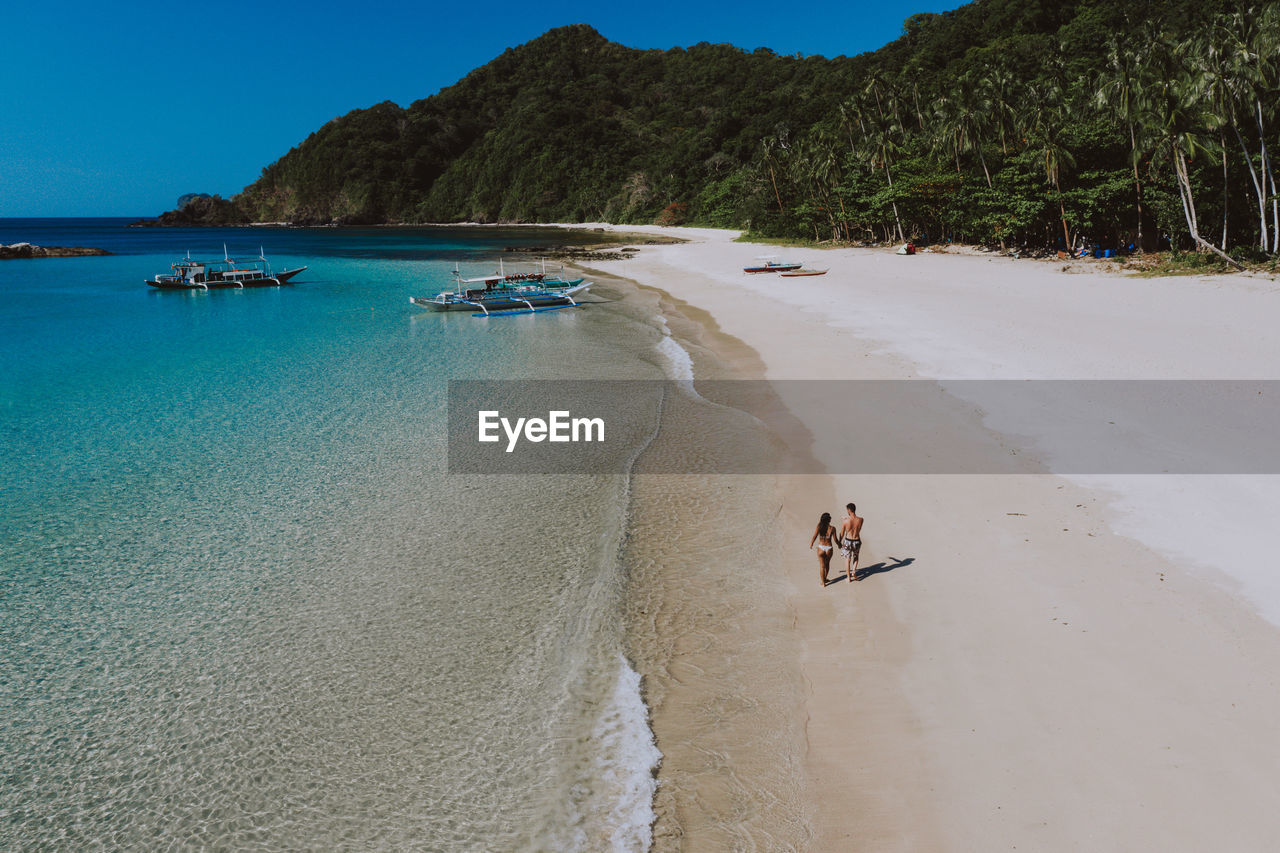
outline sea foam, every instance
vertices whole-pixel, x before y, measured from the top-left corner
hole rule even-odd
[[[616,853],[631,853],[648,850],[652,841],[652,826],[656,817],[653,805],[657,784],[655,773],[661,757],[649,725],[648,712],[641,695],[641,677],[620,655],[617,683],[596,724],[593,735],[600,748],[598,774],[606,801],[610,803],[606,824],[612,829],[609,848]]]
[[[694,379],[693,364],[692,358],[688,351],[676,341],[667,327],[665,319],[659,318],[662,325],[663,338],[657,344],[658,352],[665,357],[668,363],[668,375],[674,380],[691,383]]]

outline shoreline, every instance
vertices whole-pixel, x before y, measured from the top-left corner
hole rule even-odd
[[[664,853],[690,849],[807,849],[808,811],[800,791],[804,748],[800,677],[785,664],[800,655],[796,640],[784,627],[791,623],[785,579],[770,577],[780,548],[774,521],[778,507],[777,490],[770,478],[677,475],[631,478],[624,563],[623,619],[627,662],[641,676],[647,728],[661,752],[654,799],[651,852]],[[752,373],[751,352],[715,332],[712,319],[663,292],[615,275],[592,270],[592,276],[646,316],[661,334],[654,355],[676,381],[694,376],[740,377]],[[706,401],[696,396],[664,401],[664,423],[638,461],[638,472],[683,449],[680,428],[705,413]],[[746,423],[734,445],[761,449],[766,431]],[[771,631],[757,633],[759,619],[772,623]],[[766,741],[756,738],[760,730],[772,733]]]
[[[784,478],[783,570],[803,652],[797,662],[806,684],[806,800],[816,803],[808,849],[962,850],[1014,845],[1032,849],[1200,849],[1212,842],[1259,850],[1280,827],[1265,805],[1278,792],[1271,768],[1280,761],[1267,719],[1280,704],[1280,689],[1255,677],[1280,661],[1275,628],[1210,571],[1121,535],[1127,521],[1096,488],[1053,475],[1052,476]],[[725,263],[760,252],[760,246],[727,243],[724,233],[676,231],[701,242],[643,250],[639,258],[607,271],[663,291],[712,317],[718,332],[758,355],[767,378],[813,378],[815,363],[839,378],[908,378],[912,376],[1107,377],[1129,370],[1171,377],[1238,376],[1269,345],[1231,341],[1213,353],[1182,353],[1164,337],[1190,315],[1240,316],[1275,291],[1248,279],[1227,289],[1216,276],[1147,306],[1157,321],[1136,330],[1143,362],[1124,363],[1105,332],[1073,341],[1071,317],[1054,316],[1053,285],[1066,281],[1098,292],[1116,277],[1062,274],[1018,264],[1020,282],[952,255],[944,275],[905,281],[883,265],[904,259],[868,250],[833,250],[861,274],[855,294],[878,275],[888,277],[858,305],[869,319],[809,290],[771,299],[770,283],[744,278]],[[868,523],[862,565],[879,567],[863,581],[817,589],[810,555],[800,551],[818,511],[834,511],[853,495]],[[990,301],[1013,303],[1013,313],[1031,325],[962,358],[965,343],[993,330],[991,317],[975,331],[954,331]],[[1103,294],[1102,309],[1119,310],[1112,326],[1132,325],[1151,280],[1124,278],[1137,293]],[[906,305],[907,297],[941,293],[941,306]],[[978,308],[955,312],[953,288]],[[916,328],[905,353],[898,324]],[[1019,286],[1033,291],[1024,302],[1009,296]],[[906,320],[887,309],[909,307]],[[1266,566],[1254,542],[1253,561]]]

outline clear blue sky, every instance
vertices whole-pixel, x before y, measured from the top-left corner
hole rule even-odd
[[[556,26],[587,22],[612,41],[639,48],[665,48],[707,42],[770,48],[781,54],[857,55],[895,39],[908,15],[957,7],[959,2],[856,1],[799,5],[755,0],[717,0],[624,4],[556,0],[434,3],[409,0],[370,0],[338,6],[312,2],[225,2],[220,4],[27,0],[7,6],[0,29],[0,216],[152,216],[170,208],[183,192],[235,193],[257,178],[262,169],[333,117],[389,99],[404,106],[453,83],[474,68]]]

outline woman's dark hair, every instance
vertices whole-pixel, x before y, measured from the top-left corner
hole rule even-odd
[[[829,528],[831,519],[830,513],[824,513],[821,516],[818,523],[818,529],[820,533],[824,533]]]
[[[856,508],[855,504],[851,502],[847,504],[847,509],[852,513],[856,513]]]

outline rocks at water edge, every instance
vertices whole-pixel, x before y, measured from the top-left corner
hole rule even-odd
[[[0,260],[51,257],[104,256],[113,254],[107,250],[96,248],[51,246],[43,247],[24,242],[7,245],[0,244]]]
[[[625,247],[615,250],[612,244],[601,246],[508,246],[503,250],[508,253],[517,253],[533,255],[550,260],[562,260],[574,262],[612,260],[623,260],[631,258],[639,250],[633,247]],[[679,238],[660,237],[642,241],[651,245],[686,242]]]

